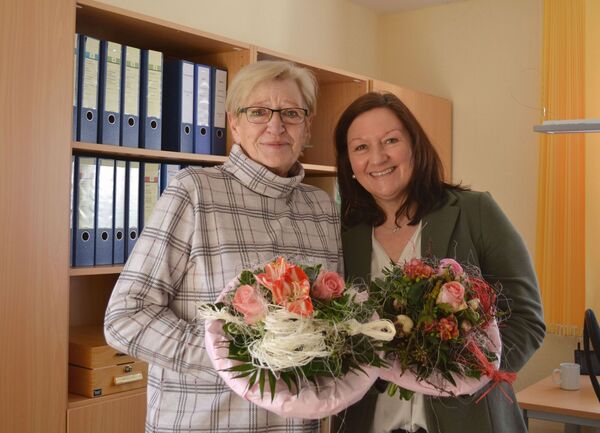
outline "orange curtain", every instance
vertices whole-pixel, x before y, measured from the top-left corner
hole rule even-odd
[[[585,303],[585,135],[581,134],[540,134],[538,210],[537,224],[536,263],[545,311],[545,318],[549,333],[563,335],[580,335]],[[544,0],[542,72],[542,105],[544,109],[544,120],[575,119],[585,118],[585,0]]]

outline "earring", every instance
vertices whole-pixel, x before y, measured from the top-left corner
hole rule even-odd
[[[354,174],[353,173],[351,177],[353,178],[351,179],[356,179],[356,175]]]

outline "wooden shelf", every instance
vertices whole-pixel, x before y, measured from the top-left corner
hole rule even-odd
[[[121,265],[114,266],[111,265],[107,266],[103,266],[81,267],[71,267],[68,274],[72,277],[87,276],[99,275],[118,274],[123,270],[123,266]]]
[[[224,163],[228,158],[223,156],[183,153],[178,152],[125,147],[103,144],[98,144],[79,142],[72,142],[72,153],[76,155],[101,156],[120,159],[129,159],[149,161],[159,161],[163,162],[205,165],[216,165]],[[308,176],[336,176],[336,168],[332,166],[315,164],[302,164]]]
[[[71,393],[68,394],[68,408],[71,409],[83,407],[125,398],[133,396],[144,395],[146,394],[146,387],[127,391],[121,392],[93,398]]]
[[[208,165],[212,165],[221,164],[228,159],[224,156],[184,153],[178,152],[157,150],[138,148],[123,147],[113,145],[78,142],[73,142],[72,145],[73,154],[80,155],[105,156],[113,158],[142,160],[147,161],[158,161],[170,163],[178,163]]]

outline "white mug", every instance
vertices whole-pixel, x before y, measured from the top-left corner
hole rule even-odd
[[[576,363],[565,362],[560,364],[560,368],[554,369],[552,374],[553,382],[560,386],[560,388],[566,390],[578,390],[580,387],[580,365]]]

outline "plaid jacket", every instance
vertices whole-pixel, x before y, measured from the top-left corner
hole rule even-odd
[[[188,168],[181,171],[162,195],[134,248],[113,290],[105,315],[105,335],[110,346],[150,363],[146,432],[196,432],[265,433],[318,432],[319,421],[281,418],[244,400],[231,391],[218,376],[204,350],[204,326],[195,322],[197,300],[213,302],[221,291],[242,269],[255,267],[281,254],[297,260],[318,261],[331,270],[341,271],[341,248],[337,210],[325,191],[301,183],[305,173],[298,163],[293,177],[281,178],[247,157],[238,145],[234,145],[228,161],[221,166],[209,168]]]

